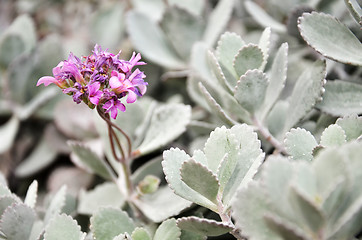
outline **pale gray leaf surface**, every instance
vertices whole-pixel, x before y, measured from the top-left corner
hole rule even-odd
[[[245,5],[246,9],[250,15],[254,18],[254,20],[258,22],[261,26],[266,27],[270,27],[274,30],[281,33],[286,32],[286,28],[285,26],[274,19],[263,9],[258,5],[252,1],[245,1]]]
[[[357,0],[346,0],[344,1],[347,7],[347,8],[357,23],[361,25],[362,23],[362,18],[361,20],[362,14],[361,3]]]
[[[172,103],[156,108],[151,119],[150,125],[145,136],[145,138],[142,143],[138,148],[141,154],[145,154],[153,151],[163,146],[176,138],[182,134],[186,129],[187,124],[191,121],[191,107],[187,105]]]
[[[29,207],[34,208],[36,203],[38,193],[38,183],[35,179],[28,188],[25,199],[24,198],[24,203],[29,206]]]
[[[262,112],[261,115],[261,119],[265,119],[264,118],[273,106],[284,88],[287,75],[287,70],[288,58],[287,60],[288,52],[288,43],[283,43],[278,50],[276,54],[270,71],[268,75],[269,79],[269,83],[265,95],[265,99],[263,104],[261,108]]]
[[[343,128],[336,124],[333,124],[331,125],[323,131],[322,136],[321,134],[320,144],[325,147],[340,146],[346,142],[346,135],[343,129]]]
[[[278,139],[285,137],[283,131],[286,117],[287,117],[289,105],[288,101],[284,100],[278,100],[272,108],[268,115],[266,119],[266,124],[271,134]]]
[[[113,238],[120,234],[128,233],[130,234],[134,231],[135,227],[134,223],[127,213],[117,208],[108,207],[104,207],[99,209],[90,219],[90,228],[93,234],[96,239],[107,240],[113,240]]]
[[[0,126],[1,145],[0,146],[0,154],[4,153],[12,147],[14,141],[19,128],[20,121],[19,120],[16,116],[14,116],[8,120],[5,124]]]
[[[222,0],[218,2],[218,3],[211,13],[209,17],[207,25],[204,34],[203,39],[207,44],[209,47],[213,46],[215,42],[218,38],[220,33],[223,31],[227,24],[231,16],[234,5],[234,0]]]
[[[236,72],[238,77],[240,77],[244,75],[248,70],[258,69],[262,67],[264,60],[265,57],[263,52],[261,48],[258,46],[254,44],[249,44],[247,45],[242,47],[235,56],[233,62],[233,66]]]
[[[93,189],[88,191],[82,190],[80,191],[79,196],[77,211],[81,214],[91,215],[95,212],[100,208],[109,206],[110,207],[121,208],[125,201],[124,197],[118,188],[115,183],[111,182],[107,182],[98,185]]]
[[[192,189],[204,196],[211,201],[217,204],[217,196],[219,188],[219,183],[216,175],[212,172],[205,166],[191,159],[187,161],[183,162],[180,172],[181,176],[181,180]]]
[[[298,27],[299,27],[301,34],[305,41],[317,51],[326,57],[343,63],[361,66],[362,64],[362,44],[354,34],[343,24],[339,20],[328,14],[314,12],[312,13],[304,13],[299,19]]]
[[[189,231],[197,233],[204,236],[218,236],[226,233],[232,230],[232,226],[226,223],[216,221],[211,219],[201,218],[193,216],[189,217],[184,217],[177,219],[177,225],[180,229]]]
[[[315,106],[322,111],[330,114],[334,116],[344,116],[352,114],[362,114],[362,85],[360,84],[343,81],[337,80],[335,81],[327,81],[325,88],[325,92],[323,95],[323,100]]]
[[[80,226],[77,223],[72,217],[64,214],[63,214],[56,216],[50,221],[45,230],[44,239],[45,240],[60,240],[64,239],[71,240],[83,240],[85,237],[85,233],[82,233]]]
[[[362,135],[362,117],[360,117],[355,114],[352,115],[337,119],[336,124],[337,124],[342,127],[346,135],[346,140],[349,141],[353,139],[356,139]]]
[[[284,128],[285,132],[295,125],[302,117],[314,107],[317,102],[321,100],[321,97],[324,90],[323,86],[325,82],[326,68],[325,61],[318,60],[309,68],[304,70],[298,79],[294,87],[291,95],[289,101],[289,106],[288,113]]]
[[[146,229],[140,227],[136,227],[134,231],[133,231],[131,236],[132,240],[151,240],[151,237],[149,233]]]
[[[185,67],[185,63],[178,57],[170,45],[164,34],[158,26],[145,15],[134,11],[130,11],[126,16],[127,25],[129,34],[132,41],[136,49],[143,53],[145,57],[154,62],[163,66],[167,68],[174,69],[181,69]]]
[[[266,65],[268,60],[270,50],[271,38],[271,28],[269,27],[267,27],[262,33],[258,43],[259,48],[262,50],[263,56],[263,61],[261,67],[260,65],[260,69],[264,71]]]
[[[264,103],[265,93],[267,89],[269,81],[265,74],[259,70],[248,70],[240,79],[237,84],[234,90],[234,96],[235,98],[241,106],[252,114],[254,114],[260,107]]]
[[[315,139],[313,135],[308,131],[304,129],[300,128],[295,129],[293,128],[287,133],[284,141],[285,147],[287,152],[293,160],[301,160],[312,161],[313,157],[313,150],[318,144]]]
[[[162,20],[161,19],[166,7],[164,1],[162,0],[155,0],[151,1],[147,0],[132,0],[132,3],[133,7],[136,11],[141,13],[147,16],[151,21],[156,22],[160,20]]]
[[[44,225],[47,225],[51,220],[53,218],[59,214],[61,213],[63,206],[64,208],[66,197],[66,193],[67,187],[64,185],[56,192],[52,198],[50,203],[45,213],[44,220]]]
[[[177,227],[177,223],[175,219],[173,218],[165,221],[158,227],[153,238],[153,240],[179,240],[181,235],[181,230]]]
[[[221,85],[230,92],[232,91],[234,87],[236,82],[233,82],[231,85],[227,80],[217,59],[214,53],[210,51],[208,51],[208,62],[215,76]]]
[[[168,0],[168,3],[171,5],[175,5],[186,10],[195,15],[197,15],[197,16],[201,14],[205,6],[205,1],[201,0]]]
[[[166,176],[166,179],[169,185],[174,191],[175,193],[185,199],[193,202],[208,208],[216,211],[216,207],[214,203],[192,189],[184,183],[181,179],[180,170],[184,162],[189,160],[192,158],[182,150],[175,148],[171,148],[171,149],[163,152],[163,156],[164,160],[162,162],[163,170]]]
[[[13,240],[22,240],[27,239],[31,232],[33,224],[36,219],[36,214],[34,210],[28,206],[22,203],[18,203],[10,206],[5,210],[1,217],[0,224],[0,228],[7,238]]]

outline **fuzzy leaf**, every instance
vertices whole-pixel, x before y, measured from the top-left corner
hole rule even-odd
[[[31,153],[26,159],[24,159],[22,163],[18,165],[15,171],[15,175],[19,177],[25,177],[30,176],[48,166],[56,160],[57,152],[50,144],[49,142],[45,136],[43,136],[39,143]]]
[[[262,50],[263,56],[263,61],[261,66],[260,67],[261,70],[264,70],[267,63],[267,62],[269,55],[271,39],[271,31],[270,27],[267,27],[263,32],[259,40],[258,47]]]
[[[235,223],[238,229],[242,229],[243,235],[247,237],[251,240],[281,240],[272,230],[267,227],[266,223],[263,218],[270,208],[268,201],[265,201],[266,197],[264,191],[259,184],[255,182],[251,182],[247,188],[240,188],[238,191],[236,196],[232,202],[232,208],[233,210],[232,215],[235,220]]]
[[[6,235],[6,239],[17,240],[22,240],[27,239],[31,232],[34,222],[36,218],[36,215],[33,209],[26,205],[21,203],[10,206],[6,209],[1,217],[0,223],[0,227],[1,231]]]
[[[240,36],[234,33],[226,32],[221,36],[217,46],[215,54],[219,62],[221,69],[225,76],[229,86],[233,89],[236,84],[237,75],[233,66],[233,62],[236,55],[239,51],[245,44],[245,43],[241,38]]]
[[[226,233],[232,230],[232,226],[225,223],[209,219],[196,217],[194,216],[190,216],[192,217],[184,217],[177,219],[177,225],[180,229],[185,230],[192,232],[194,232],[204,236],[218,236]]]
[[[356,116],[358,115],[352,115],[337,119],[336,124],[337,124],[342,127],[346,135],[346,140],[349,141],[353,139],[356,139],[362,135],[362,117]]]
[[[45,214],[44,219],[44,224],[46,225],[50,220],[56,216],[61,213],[61,211],[65,204],[66,196],[66,191],[67,187],[64,185],[56,192],[51,201]]]
[[[28,188],[24,202],[27,205],[32,208],[34,208],[36,203],[37,197],[38,187],[38,183],[35,179]]]
[[[191,201],[200,205],[216,211],[216,207],[214,203],[209,200],[205,197],[195,191],[188,186],[181,179],[180,171],[183,163],[186,161],[190,160],[191,157],[184,152],[179,149],[171,148],[171,149],[163,152],[163,156],[164,160],[162,162],[163,169],[166,176],[166,179],[169,185],[174,191],[178,195],[182,197],[187,200]]]
[[[318,60],[309,68],[303,71],[303,72],[298,79],[293,89],[292,95],[289,100],[289,105],[288,114],[284,128],[285,132],[295,125],[302,117],[314,107],[317,101],[321,100],[321,96],[323,91],[323,86],[325,81],[326,67],[325,61],[320,61]]]
[[[164,0],[155,0],[151,2],[152,1],[146,0],[132,0],[132,6],[136,11],[141,13],[149,17],[152,21],[156,22],[160,20],[162,20],[161,19],[166,7],[164,2],[162,1]]]
[[[147,230],[143,228],[138,227],[133,231],[131,236],[132,240],[152,240]]]
[[[128,31],[133,44],[138,51],[142,52],[145,57],[156,63],[171,69],[181,69],[185,67],[185,63],[178,57],[170,45],[164,34],[161,30],[158,25],[152,21],[145,15],[134,11],[130,11],[126,16]]]
[[[124,33],[124,12],[125,8],[123,3],[120,2],[115,4],[104,4],[93,16],[91,20],[90,29],[90,33],[93,41],[102,46],[107,46],[111,51],[116,49],[121,41]],[[107,37],[111,35],[113,37]]]
[[[267,114],[275,103],[278,98],[284,87],[287,76],[287,67],[288,61],[287,57],[288,53],[288,44],[284,42],[280,47],[278,51],[275,56],[269,75],[269,83],[265,95],[265,99],[262,108],[262,114],[261,119],[263,119]]]
[[[14,195],[9,195],[7,196],[1,196],[0,199],[0,216],[2,216],[2,215],[7,208],[8,207],[14,204],[21,202],[20,199],[19,199]]]
[[[199,15],[201,14],[203,9],[204,9],[205,1],[201,0],[168,0],[168,4],[177,6],[186,10],[191,13],[195,15]]]
[[[170,187],[166,186],[161,186],[155,193],[151,194],[144,195],[134,200],[134,204],[140,209],[145,216],[154,222],[161,222],[171,217],[179,214],[183,210],[191,205],[191,202],[184,199],[174,193]]]
[[[174,49],[181,58],[188,62],[188,58],[190,57],[191,49],[194,43],[202,38],[204,28],[204,24],[201,19],[195,16],[187,11],[182,9],[178,7],[170,7],[166,11],[160,24],[165,34],[170,41]]]
[[[0,126],[0,135],[2,139],[0,147],[0,154],[4,153],[12,147],[14,141],[19,128],[19,124],[20,122],[18,118],[14,116],[9,120],[5,123],[6,124]]]
[[[289,105],[288,101],[284,100],[280,100],[275,103],[275,104],[269,113],[266,119],[267,123],[267,126],[271,134],[277,138],[278,139],[284,137],[284,133],[283,131],[286,117],[287,117]]]
[[[204,34],[203,39],[207,44],[209,47],[213,46],[216,40],[218,39],[219,35],[223,30],[226,26],[231,16],[233,7],[234,7],[234,0],[222,0],[220,1],[219,1],[215,8],[209,17],[206,28]]]
[[[165,221],[158,227],[155,233],[153,240],[179,240],[181,235],[181,231],[177,226],[176,220],[172,218]]]
[[[266,27],[270,27],[274,30],[281,33],[286,32],[286,28],[285,26],[274,19],[269,15],[258,5],[252,1],[245,1],[245,5],[246,9],[250,15],[254,18],[254,20],[258,22],[261,26]]]
[[[216,175],[213,174],[207,167],[202,165],[191,159],[192,160],[185,161],[182,165],[180,172],[181,176],[181,180],[192,189],[199,193],[211,201],[217,204],[216,198],[219,188],[219,183]]]
[[[208,51],[208,62],[210,66],[212,71],[219,82],[221,86],[222,86],[230,92],[231,92],[234,87],[236,83],[234,80],[232,84],[231,84],[228,82],[216,57],[211,51]]]
[[[347,7],[347,8],[353,17],[356,21],[357,23],[361,25],[362,24],[361,20],[362,22],[361,16],[362,18],[362,10],[360,5],[362,4],[356,0],[346,0],[344,1]]]
[[[190,106],[185,105],[181,104],[175,104],[171,103],[166,105],[161,106],[155,109],[148,129],[143,142],[138,148],[141,154],[146,154],[159,148],[163,146],[176,138],[183,133],[186,129],[187,124],[191,121],[191,110]]]
[[[79,200],[78,204],[77,211],[82,214],[88,214],[90,215],[97,211],[101,207],[109,206],[112,207],[119,208],[123,205],[125,200],[124,197],[119,190],[115,183],[105,182],[105,183],[97,185],[95,188],[89,191],[84,191],[84,190],[79,193]]]
[[[339,146],[345,143],[346,141],[346,136],[344,130],[340,126],[336,124],[333,124],[324,130],[321,136],[320,144],[325,147],[338,146]]]
[[[141,194],[150,194],[156,192],[159,187],[160,183],[160,179],[157,177],[153,175],[147,175],[147,176],[137,184],[137,191]]]
[[[85,169],[89,172],[94,173],[106,179],[112,179],[111,172],[111,170],[107,164],[104,159],[100,158],[97,154],[83,144],[79,142],[69,141],[68,144],[71,148],[74,155],[71,159],[75,164],[81,168]]]
[[[362,114],[362,85],[360,84],[335,80],[337,81],[327,81],[325,88],[325,92],[323,96],[323,100],[315,106],[322,111],[330,114],[334,116],[343,116],[353,114]]]
[[[285,141],[284,142],[286,149],[287,153],[290,154],[291,158],[294,160],[301,160],[312,161],[313,157],[313,149],[318,145],[314,137],[310,132],[300,128],[294,129],[293,127],[286,135]]]
[[[80,227],[75,220],[71,219],[73,218],[62,213],[62,215],[55,216],[49,223],[45,229],[44,240],[60,240],[64,239],[71,240],[81,240],[85,239],[85,233],[83,234]]]
[[[355,35],[343,24],[337,19],[327,14],[314,12],[312,13],[305,13],[300,17],[298,26],[300,30],[301,34],[305,41],[317,51],[326,57],[343,63],[362,66],[362,47],[361,43]],[[338,47],[336,49],[336,43],[338,43]]]
[[[233,66],[236,72],[238,77],[242,76],[249,70],[257,69],[261,68],[264,60],[264,55],[262,50],[257,45],[253,44],[249,44],[247,45],[242,47],[239,51],[235,56],[233,63]]]
[[[135,226],[132,220],[127,213],[123,211],[118,208],[106,207],[108,208],[100,208],[90,219],[90,227],[93,234],[96,239],[109,240],[113,240],[113,238],[120,234],[128,233],[132,233],[135,228]]]
[[[264,101],[265,95],[268,85],[268,80],[265,74],[259,70],[248,70],[240,79],[237,84],[234,90],[234,96],[235,98],[241,106],[252,114],[260,108]]]
[[[275,215],[270,215],[270,214],[265,216],[265,219],[269,228],[270,228],[274,231],[279,235],[280,235],[282,239],[295,240],[305,240],[309,239],[300,228],[297,228],[291,224],[287,221],[282,219]]]

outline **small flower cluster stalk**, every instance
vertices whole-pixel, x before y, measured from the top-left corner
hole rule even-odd
[[[119,109],[123,112],[127,109],[121,100],[126,97],[126,102],[131,103],[135,102],[138,96],[143,96],[146,91],[148,83],[144,81],[145,74],[137,68],[133,70],[135,66],[146,64],[140,61],[142,55],[133,53],[131,59],[127,61],[119,58],[120,52],[116,55],[103,50],[100,46],[96,45],[91,55],[80,58],[76,57],[71,53],[67,59],[59,63],[53,70],[53,76],[45,76],[39,79],[37,85],[44,84],[46,87],[50,84],[54,84],[61,88],[63,92],[71,96],[77,104],[83,102],[92,109],[96,108],[99,115],[107,124],[109,137],[112,153],[115,159],[121,163],[125,177],[127,188],[128,197],[132,196],[133,190],[133,186],[131,180],[130,164],[132,156],[132,145],[129,136],[118,126],[111,121],[111,118],[116,119]],[[127,147],[122,145],[115,131],[119,132],[124,136],[127,141]]]

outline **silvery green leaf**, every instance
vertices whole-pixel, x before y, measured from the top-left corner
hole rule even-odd
[[[168,0],[168,4],[177,6],[184,9],[197,16],[201,15],[205,5],[205,1],[201,0]]]
[[[293,89],[292,94],[289,100],[289,106],[288,113],[284,128],[285,132],[295,125],[306,113],[310,111],[321,98],[321,96],[324,90],[323,86],[325,82],[326,68],[325,61],[318,60],[309,68],[304,70],[298,79]]]
[[[264,220],[264,216],[270,209],[270,205],[266,198],[265,192],[259,183],[255,182],[250,182],[247,187],[239,188],[236,196],[232,202],[232,216],[235,220],[235,224],[238,229],[242,229],[242,234],[251,240],[282,240],[276,233],[269,229]]]
[[[77,211],[81,214],[91,215],[95,212],[101,207],[108,206],[118,208],[122,207],[125,201],[124,197],[118,188],[115,183],[110,182],[106,182],[98,185],[93,189],[88,191],[82,190],[80,191],[79,196]]]
[[[10,206],[20,202],[22,201],[19,199],[14,195],[8,195],[6,196],[1,196],[0,199],[0,216],[2,216],[2,215],[6,209]]]
[[[131,236],[129,235],[131,234],[125,233],[124,234],[120,234],[114,237],[113,240],[132,240]]]
[[[135,229],[135,225],[132,220],[127,213],[123,211],[118,208],[108,207],[98,209],[90,219],[90,228],[92,232],[95,239],[109,240],[113,240],[113,238],[120,234],[128,233],[132,233]]]
[[[343,128],[336,124],[333,124],[324,130],[321,136],[320,144],[325,147],[339,146],[345,143],[346,141],[346,135],[343,129]]]
[[[67,188],[64,184],[54,195],[51,200],[49,205],[45,213],[44,220],[44,225],[47,225],[51,219],[61,213],[63,206],[64,208],[66,197],[66,190]]]
[[[349,82],[337,80],[335,81],[327,81],[325,88],[325,92],[323,96],[323,100],[315,106],[322,111],[330,114],[334,116],[344,116],[352,114],[362,114],[362,85],[360,84]]]
[[[218,2],[218,3],[211,13],[208,19],[207,25],[204,33],[203,40],[206,42],[209,47],[213,46],[216,40],[218,39],[219,35],[223,30],[226,26],[231,16],[234,5],[234,0],[222,0]]]
[[[185,230],[181,230],[181,233],[180,240],[206,240],[207,238],[207,236],[201,235],[194,232],[187,231]]]
[[[12,116],[5,124],[0,126],[0,135],[2,139],[2,143],[0,146],[0,154],[4,153],[12,147],[14,141],[19,128],[20,121],[19,120],[16,116]]]
[[[151,236],[150,235],[146,229],[140,227],[136,227],[134,231],[133,231],[131,236],[132,240],[151,240]]]
[[[345,239],[350,239],[354,236],[359,233],[361,227],[362,215],[362,196],[360,195],[361,196],[352,203],[348,208],[339,218],[331,232],[329,237],[331,238],[340,239],[344,238]]]
[[[0,222],[0,226],[1,232],[5,234],[6,239],[17,240],[22,240],[27,239],[31,232],[33,224],[36,219],[36,214],[33,209],[26,205],[21,203],[17,203],[17,204],[9,206],[4,212],[1,217]]]
[[[177,225],[180,229],[185,230],[192,232],[194,232],[204,236],[218,236],[226,233],[234,229],[233,228],[232,226],[228,224],[223,222],[219,222],[211,219],[201,218],[193,216],[189,216],[191,217],[184,217],[177,219]]]
[[[153,238],[153,240],[179,240],[181,235],[181,230],[177,227],[177,223],[175,219],[173,218],[171,219],[169,219],[161,223],[161,224],[157,229]]]
[[[190,207],[191,202],[182,198],[174,193],[170,187],[166,186],[161,186],[155,193],[151,194],[144,195],[134,200],[134,204],[140,209],[145,216],[154,222],[161,222],[165,220],[170,217],[178,215],[182,211],[186,208]]]
[[[200,81],[199,86],[199,88],[205,99],[208,105],[219,118],[225,123],[231,126],[236,124],[237,122],[230,117],[220,105],[211,95],[203,85]]]
[[[219,183],[216,175],[212,172],[205,166],[199,163],[192,159],[183,162],[181,169],[180,168],[181,180],[188,186],[208,199],[216,204],[217,204],[217,196],[219,189]]]
[[[361,43],[355,35],[343,24],[339,20],[328,14],[315,12],[311,13],[305,13],[299,19],[298,27],[304,40],[317,51],[326,57],[343,63],[361,66],[362,64],[362,47]],[[336,48],[336,43],[338,43],[338,48]]]
[[[315,139],[313,135],[308,131],[304,129],[300,128],[294,129],[294,128],[289,131],[291,132],[286,133],[284,144],[287,152],[293,160],[301,160],[312,161],[313,159],[313,150],[318,144]]]
[[[50,221],[45,230],[44,239],[45,240],[59,240],[63,239],[72,240],[84,240],[85,238],[85,233],[82,232],[80,227],[75,220],[71,217],[67,215],[63,214],[55,216],[51,221]]]
[[[81,168],[86,170],[92,173],[94,173],[106,179],[112,179],[113,175],[114,175],[112,171],[108,165],[103,158],[99,157],[96,153],[84,144],[80,143],[82,142],[69,141],[68,144],[71,147],[72,151],[71,159],[74,163],[75,164]]]
[[[123,18],[124,20],[125,5],[121,2],[113,4],[103,4],[95,13],[91,18],[90,31],[92,41],[93,41],[101,46],[106,46],[111,51],[117,49],[123,37],[125,28]]]
[[[342,177],[338,177],[334,183],[330,186],[329,191],[325,192],[325,193],[322,197],[323,200],[322,207],[326,217],[328,218],[328,222],[333,223],[339,218],[339,211],[336,211],[338,208],[348,196],[347,192],[351,189],[346,179]]]
[[[267,226],[280,236],[282,239],[295,240],[306,240],[310,239],[310,236],[306,236],[306,232],[305,232],[297,226],[294,225],[287,220],[280,217],[276,215],[269,214],[265,216],[265,220],[267,224]]]
[[[151,152],[163,146],[176,138],[182,134],[186,129],[187,124],[191,121],[191,107],[187,105],[171,103],[159,107],[155,109],[151,120],[149,128],[148,128],[144,139],[142,143],[138,148],[138,151],[142,154],[146,154]]]
[[[153,175],[147,175],[139,182],[138,183],[136,188],[139,193],[143,195],[144,194],[151,194],[157,191],[159,187],[161,181],[160,178],[157,177]]]
[[[179,149],[171,148],[171,149],[163,152],[163,156],[164,160],[162,162],[163,170],[166,176],[166,179],[169,185],[174,191],[176,194],[187,200],[191,201],[200,205],[208,208],[212,210],[217,211],[215,204],[203,196],[192,189],[184,183],[181,179],[180,169],[181,169],[183,163],[191,159],[191,157],[184,152]]]
[[[25,199],[24,198],[24,203],[29,206],[29,207],[34,208],[36,203],[37,197],[38,187],[38,183],[35,179],[28,188]]]
[[[166,11],[163,16],[162,20],[160,24],[166,36],[170,41],[174,49],[177,53],[183,60],[188,61],[190,56],[191,51],[193,44],[202,38],[204,27],[204,23],[201,18],[196,16],[184,9],[177,7],[171,7],[166,9]]]
[[[276,54],[270,71],[268,75],[269,79],[269,83],[265,95],[265,99],[263,104],[261,108],[262,111],[261,116],[261,120],[269,113],[270,109],[274,106],[275,108],[275,103],[278,98],[284,87],[287,76],[288,52],[288,43],[283,43],[278,50]]]
[[[360,5],[361,5],[359,1],[355,0],[346,0],[344,1],[347,7],[347,8],[351,14],[358,24],[362,25],[362,10]]]
[[[231,84],[228,82],[217,59],[213,52],[209,51],[208,52],[208,62],[210,66],[212,71],[219,82],[220,84],[221,85],[230,92],[231,92],[234,87],[236,82],[234,82]]]
[[[267,77],[262,71],[258,70],[248,70],[240,79],[237,84],[234,90],[234,96],[238,103],[252,115],[257,111],[264,102],[265,94],[269,82]]]
[[[304,222],[305,226],[307,226],[312,232],[316,233],[320,231],[324,226],[326,220],[323,214],[322,210],[317,204],[319,203],[314,202],[313,199],[308,198],[305,194],[300,191],[297,187],[291,186],[290,189],[290,193],[289,197],[292,205],[294,209],[294,213],[297,213],[298,217],[300,217]]]
[[[233,66],[236,72],[238,77],[243,76],[248,70],[259,69],[261,68],[265,57],[263,52],[261,48],[258,46],[254,44],[249,44],[242,47],[235,56],[233,62]]]
[[[58,153],[56,149],[52,146],[50,144],[47,140],[45,136],[43,136],[39,143],[36,146],[27,158],[24,159],[21,164],[19,164],[15,170],[15,175],[19,177],[26,177],[31,175],[43,169],[48,166],[56,160],[56,157]]]
[[[2,35],[0,39],[0,65],[6,68],[16,57],[23,53],[29,53],[34,47],[36,43],[36,36],[34,23],[31,17],[25,14],[24,14],[17,17],[12,23],[5,31]]]
[[[9,190],[8,186],[1,184],[0,185],[0,197],[4,196],[8,196],[12,195],[11,191]]]
[[[144,56],[150,60],[167,68],[174,69],[182,69],[185,67],[185,63],[179,58],[170,45],[166,37],[159,27],[155,22],[151,21],[149,17],[141,13],[134,11],[130,11],[126,16],[128,32],[130,36],[132,42],[136,49],[144,54]]]
[[[136,11],[148,16],[153,22],[157,22],[158,21],[162,18],[162,14],[163,14],[166,7],[164,1],[162,0],[155,0],[151,1],[147,0],[132,0],[132,6]]]
[[[283,137],[284,133],[282,134],[284,127],[286,117],[287,117],[289,105],[288,101],[284,100],[280,100],[275,103],[275,104],[269,113],[266,119],[266,124],[271,134],[278,139],[282,137]]]
[[[250,15],[254,18],[254,20],[264,27],[270,27],[274,30],[281,33],[286,32],[286,27],[273,18],[263,9],[258,5],[252,1],[245,1],[245,5],[246,9]]]
[[[269,55],[270,47],[271,35],[271,31],[270,27],[267,27],[263,32],[259,40],[258,45],[261,50],[262,50],[263,56],[263,61],[261,67],[260,65],[260,70],[264,70],[265,66],[266,66]]]
[[[346,140],[349,141],[353,139],[356,139],[362,135],[362,117],[360,117],[354,114],[355,115],[346,116],[342,118],[337,119],[336,124],[337,124],[342,127],[346,135]]]
[[[233,66],[233,62],[236,55],[239,51],[245,44],[245,43],[241,38],[240,36],[234,33],[226,32],[220,37],[220,39],[218,42],[215,54],[222,70],[223,74],[224,74],[229,85],[233,88],[236,84],[237,75]]]

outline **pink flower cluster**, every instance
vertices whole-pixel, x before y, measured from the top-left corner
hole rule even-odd
[[[93,54],[82,58],[82,60],[72,54],[69,55],[68,60],[61,61],[53,70],[53,76],[44,76],[38,80],[37,85],[43,84],[46,86],[53,83],[60,87],[64,93],[71,95],[76,103],[84,102],[91,108],[98,106],[102,107],[106,113],[110,113],[111,117],[115,119],[118,113],[118,110],[125,111],[126,107],[121,101],[122,98],[127,96],[126,102],[131,103],[136,102],[137,96],[141,96],[146,92],[148,83],[144,82],[145,74],[137,68],[132,72],[133,67],[139,65],[145,65],[145,63],[140,61],[142,55],[134,53],[129,61],[119,59],[119,53],[116,55],[102,50],[100,46],[96,45],[93,50]]]

